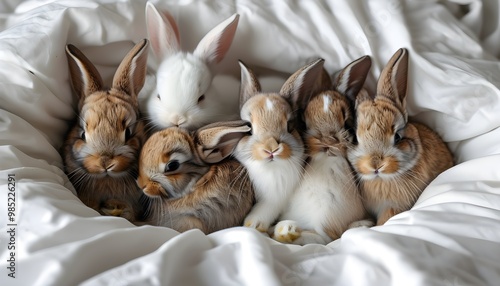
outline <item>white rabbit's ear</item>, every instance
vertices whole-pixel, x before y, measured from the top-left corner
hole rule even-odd
[[[207,163],[216,163],[221,161],[233,153],[240,139],[250,132],[251,128],[248,122],[239,120],[240,121],[217,122],[201,128],[196,132],[194,137],[198,152],[202,160]]]
[[[145,82],[145,80],[147,69],[147,63],[149,43],[147,39],[144,39],[136,44],[127,54],[118,67],[113,78],[113,83],[112,87],[122,91],[136,99]]]
[[[407,78],[408,74],[408,52],[406,48],[401,48],[393,55],[384,68],[381,73],[377,85],[377,92],[376,97],[385,97],[393,101],[404,115],[406,112]]]
[[[240,111],[245,102],[249,99],[255,95],[261,92],[261,87],[259,82],[253,71],[249,68],[240,60],[239,63],[241,70],[240,96],[239,104],[240,106]]]
[[[281,88],[280,93],[292,106],[294,110],[304,109],[307,105],[311,97],[312,92],[317,88],[318,77],[320,77],[323,69],[324,59],[319,58],[303,67],[290,76]]]
[[[364,56],[347,65],[345,68],[340,71],[335,80],[333,85],[335,90],[344,95],[352,102],[355,102],[356,97],[362,88],[364,84],[371,67],[372,62],[370,56]]]
[[[195,55],[205,60],[208,65],[218,64],[225,56],[231,45],[234,38],[238,23],[239,19],[239,14],[234,14],[229,18],[219,24],[206,34],[197,46],[193,53]]]
[[[172,55],[180,50],[180,34],[176,23],[172,15],[164,10],[161,14],[151,2],[147,2],[146,7],[146,16],[147,30],[152,49],[155,55],[159,59],[163,59]]]
[[[103,89],[103,82],[100,74],[96,68],[84,54],[77,48],[73,45],[69,44],[66,47],[66,52],[71,82],[74,90],[79,97],[79,110],[82,107],[85,97],[95,92]]]

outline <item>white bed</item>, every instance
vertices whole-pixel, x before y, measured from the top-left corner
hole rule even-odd
[[[253,230],[241,227],[229,229],[207,235],[195,230],[181,234],[166,228],[147,226],[137,227],[122,218],[100,216],[80,202],[62,169],[62,161],[58,151],[70,121],[75,115],[64,47],[68,42],[77,45],[95,64],[107,80],[132,44],[146,37],[144,10],[146,1],[130,0],[30,1],[4,0],[0,2],[0,253],[0,285],[209,285],[498,285],[500,278],[500,41],[499,3],[495,0],[413,1],[362,0],[300,1],[209,1],[179,0],[153,1],[159,9],[169,9],[179,23],[183,47],[190,50],[210,28],[236,12],[240,13],[240,22],[229,53],[220,66],[219,72],[239,77],[238,58],[251,66],[263,66],[274,72],[290,73],[317,56],[324,57],[326,68],[332,73],[366,53],[374,58],[369,84],[374,82],[384,64],[399,47],[406,47],[410,50],[409,111],[411,116],[438,131],[454,153],[457,164],[432,182],[411,210],[395,216],[382,226],[349,230],[338,240],[326,245],[291,246],[277,243]],[[16,216],[8,216],[8,174],[16,174]],[[15,254],[14,270],[11,263],[11,251]]]

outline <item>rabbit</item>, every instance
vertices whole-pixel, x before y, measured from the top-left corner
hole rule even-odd
[[[230,156],[241,137],[251,131],[248,123],[241,121],[229,121],[210,124],[195,131],[190,132],[183,128],[175,127],[170,127],[154,133],[148,138],[141,152],[139,163],[139,175],[136,183],[150,199],[147,220],[151,224],[170,228],[182,232],[195,228],[200,230],[207,234],[226,228],[242,225],[243,220],[254,204],[254,192],[246,170],[239,162]]]
[[[365,207],[376,219],[376,224],[381,225],[394,215],[410,209],[414,204],[426,186],[440,173],[453,166],[453,157],[447,146],[436,132],[422,124],[408,120],[406,106],[408,67],[408,50],[402,47],[391,58],[381,72],[377,83],[376,94],[360,93],[356,98],[356,129],[357,145],[348,151],[348,158],[357,174],[360,191]]]
[[[253,71],[240,60],[241,74],[240,101],[240,113],[241,119],[250,122],[252,127],[251,133],[244,136],[239,142],[234,153],[235,158],[245,166],[254,187],[256,202],[251,211],[245,219],[244,226],[254,228],[261,232],[266,233],[270,225],[276,220],[286,204],[290,195],[300,181],[302,175],[305,156],[304,151],[304,145],[298,128],[297,111],[305,107],[320,75],[324,61],[323,59],[317,59],[298,70],[287,79],[278,93],[262,93],[260,85]]]
[[[145,138],[143,121],[140,117],[137,96],[144,83],[146,71],[149,41],[145,39],[135,45],[121,62],[113,78],[111,89],[105,89],[101,76],[96,68],[78,48],[70,44],[66,45],[66,52],[70,74],[70,79],[73,89],[79,98],[78,105],[78,118],[68,133],[62,148],[65,171],[74,187],[80,200],[86,205],[94,209],[103,215],[119,216],[125,218],[134,223],[140,223],[143,211],[141,200],[142,193],[135,183],[137,172],[139,152]]]
[[[219,75],[214,78],[214,67],[223,60],[231,45],[236,31],[239,19],[239,14],[235,14],[216,26],[203,37],[193,52],[182,52],[180,45],[180,38],[178,29],[173,17],[166,11],[160,13],[151,2],[147,2],[146,9],[147,29],[153,53],[159,62],[155,80],[149,80],[157,85],[151,94],[140,96],[145,103],[143,111],[148,117],[153,128],[157,130],[173,126],[185,128],[192,131],[206,124],[224,120],[237,120],[239,115],[238,102],[238,81],[235,77]]]
[[[297,189],[293,193],[284,211],[280,216],[279,221],[270,234],[274,239],[283,243],[303,244],[314,243],[326,244],[340,237],[343,232],[354,225],[372,226],[373,222],[366,220],[368,216],[362,202],[356,183],[354,175],[347,159],[347,150],[353,146],[353,135],[350,131],[354,124],[353,108],[355,96],[360,92],[371,67],[371,58],[367,55],[354,61],[345,67],[336,78],[333,85],[331,81],[327,82],[324,90],[314,94],[304,112],[304,117],[306,128],[305,138],[306,152],[308,156],[308,163],[305,168],[305,174]]]

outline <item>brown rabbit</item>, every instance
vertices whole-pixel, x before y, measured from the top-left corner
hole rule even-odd
[[[352,128],[354,99],[363,86],[371,65],[371,59],[368,55],[354,61],[345,67],[335,79],[334,83],[325,79],[321,85],[324,91],[316,92],[312,97],[304,112],[305,123],[307,130],[304,136],[307,153],[309,160],[305,167],[305,174],[293,193],[272,233],[272,237],[281,242],[299,244],[318,243],[325,244],[340,237],[344,231],[354,226],[372,226],[374,222],[364,219],[368,217],[365,210],[356,184],[354,175],[347,159],[347,149],[352,147],[353,141],[353,134],[348,131]]]
[[[241,73],[240,102],[240,118],[251,123],[253,133],[243,136],[235,150],[235,157],[246,167],[255,189],[256,203],[252,210],[245,219],[244,225],[264,232],[268,231],[269,226],[276,220],[285,207],[291,194],[302,178],[305,155],[303,142],[300,133],[301,126],[299,121],[298,111],[303,110],[309,101],[311,93],[318,88],[317,84],[320,80],[324,59],[317,59],[299,69],[286,80],[279,92],[262,92],[260,84],[253,71],[240,61]]]
[[[368,211],[376,217],[377,225],[382,225],[391,217],[412,207],[426,186],[438,175],[445,170],[453,166],[453,156],[439,135],[423,124],[409,121],[406,109],[408,60],[408,50],[400,49],[395,53],[381,73],[378,82],[376,95],[370,96],[366,93],[360,93],[356,100],[356,133],[358,144],[348,152],[348,157],[359,178],[360,189],[364,204]]]
[[[100,75],[96,68],[80,50],[72,45],[67,45],[66,50],[72,86],[79,98],[78,107],[79,115],[77,121],[71,129],[63,146],[63,153],[65,170],[77,193],[82,202],[104,215],[121,216],[135,223],[139,221],[143,211],[140,199],[142,193],[135,184],[139,152],[145,138],[143,122],[139,119],[139,113],[137,96],[145,81],[148,46],[148,41],[145,39],[138,43],[134,47],[121,62],[114,76],[111,89],[105,89]]]
[[[206,234],[226,228],[242,225],[243,220],[254,204],[254,192],[245,168],[235,159],[229,158],[240,138],[251,130],[248,124],[242,121],[232,121],[215,123],[205,126],[193,133],[177,127],[170,127],[153,134],[145,143],[140,156],[138,184],[145,194],[150,198],[148,220],[153,224],[172,228],[180,232],[195,228],[202,230]]]

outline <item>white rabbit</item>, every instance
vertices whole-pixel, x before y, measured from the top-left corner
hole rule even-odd
[[[349,64],[339,73],[333,85],[329,81],[324,91],[314,94],[304,112],[304,118],[306,126],[305,143],[309,159],[305,169],[305,174],[300,184],[291,197],[290,201],[271,234],[273,238],[281,242],[297,244],[318,243],[325,244],[340,237],[344,231],[353,226],[373,226],[373,221],[365,220],[368,216],[365,210],[355,181],[355,177],[347,159],[347,149],[352,148],[353,136],[349,131],[354,126],[353,114],[354,98],[361,90],[371,66],[371,60],[369,56],[365,56]]]
[[[240,91],[241,119],[248,121],[252,124],[252,134],[244,136],[238,144],[235,151],[235,157],[246,167],[254,187],[256,203],[244,221],[245,226],[255,228],[262,232],[266,232],[271,224],[276,220],[288,201],[289,196],[300,181],[303,172],[304,156],[304,146],[300,135],[296,127],[298,123],[296,111],[305,107],[323,66],[324,60],[318,59],[295,72],[283,85],[279,93],[263,93],[258,80],[252,71],[241,62],[241,86]]]
[[[238,80],[229,76],[218,76],[219,90],[214,86],[213,68],[224,58],[232,43],[238,23],[239,15],[235,14],[215,27],[204,36],[193,52],[185,52],[181,50],[179,31],[173,17],[166,11],[159,12],[152,3],[148,2],[146,6],[146,16],[148,33],[153,53],[159,63],[155,81],[150,78],[146,84],[154,84],[156,88],[148,87],[149,92],[143,100],[147,101],[143,110],[153,127],[161,129],[173,126],[194,130],[206,124],[224,120],[238,119]]]

